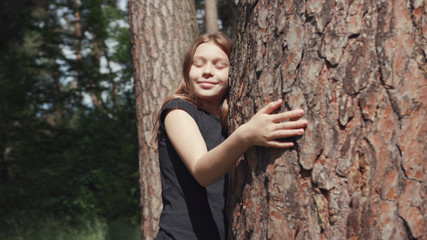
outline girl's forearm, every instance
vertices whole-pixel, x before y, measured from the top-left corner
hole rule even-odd
[[[194,170],[193,175],[198,182],[203,186],[208,186],[212,184],[228,172],[236,161],[252,146],[247,140],[244,135],[244,128],[237,128],[226,140],[216,147],[205,153],[197,162],[196,166]]]

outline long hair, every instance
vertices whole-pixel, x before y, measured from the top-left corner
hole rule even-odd
[[[159,131],[161,110],[165,104],[176,98],[184,99],[195,105],[198,108],[202,108],[202,102],[192,91],[189,77],[189,73],[191,68],[194,55],[198,46],[202,44],[211,42],[215,44],[224,51],[230,60],[231,48],[232,44],[230,39],[222,32],[214,32],[216,33],[205,34],[201,35],[193,40],[186,53],[183,61],[182,70],[182,78],[178,86],[178,87],[172,95],[167,97],[163,102],[156,110],[153,114],[153,130],[151,138],[151,146],[157,150],[157,144]],[[224,134],[227,128],[228,100],[228,95],[229,91],[227,90],[223,97],[221,107],[221,115],[220,117]]]

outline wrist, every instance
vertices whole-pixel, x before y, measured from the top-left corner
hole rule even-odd
[[[250,132],[251,132],[248,128],[247,122],[237,128],[235,132],[235,133],[237,137],[238,144],[245,148],[245,151],[254,145],[252,142],[253,138],[250,136]]]

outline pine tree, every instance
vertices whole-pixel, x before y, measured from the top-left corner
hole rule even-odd
[[[309,124],[303,137],[294,139],[296,146],[288,150],[254,148],[247,152],[242,160],[231,173],[230,200],[230,239],[426,239],[426,158],[427,154],[426,95],[426,43],[423,32],[426,27],[426,5],[420,1],[297,1],[261,0],[240,2],[238,24],[235,30],[232,62],[229,123],[232,129],[245,122],[261,107],[267,102],[281,98],[286,101],[281,111],[298,108],[304,108]]]
[[[171,94],[181,79],[181,62],[187,47],[197,34],[198,30],[195,15],[194,1],[186,0],[187,1],[152,0],[148,1],[132,0],[129,4],[129,9],[133,47],[132,51],[133,55],[136,103],[139,144],[139,160],[141,203],[142,211],[142,233],[144,239],[153,239],[157,232],[159,218],[162,204],[161,199],[161,187],[158,154],[150,145],[150,141],[153,128],[152,114],[161,103],[165,97]]]

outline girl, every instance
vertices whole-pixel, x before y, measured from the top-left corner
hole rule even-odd
[[[159,231],[156,239],[227,239],[227,225],[225,211],[227,181],[225,175],[238,158],[252,146],[260,146],[282,148],[288,148],[293,146],[293,142],[284,142],[277,140],[293,136],[303,135],[307,120],[285,121],[292,119],[297,119],[303,115],[303,109],[275,114],[271,113],[282,104],[282,99],[270,103],[263,108],[246,123],[238,128],[229,136],[225,138],[222,131],[226,126],[229,64],[229,60],[231,49],[231,41],[224,33],[203,34],[194,40],[185,56],[183,64],[183,80],[174,94],[166,99],[160,108],[155,125],[155,135],[158,140],[158,146],[162,185],[162,196],[164,207],[160,218]]]

